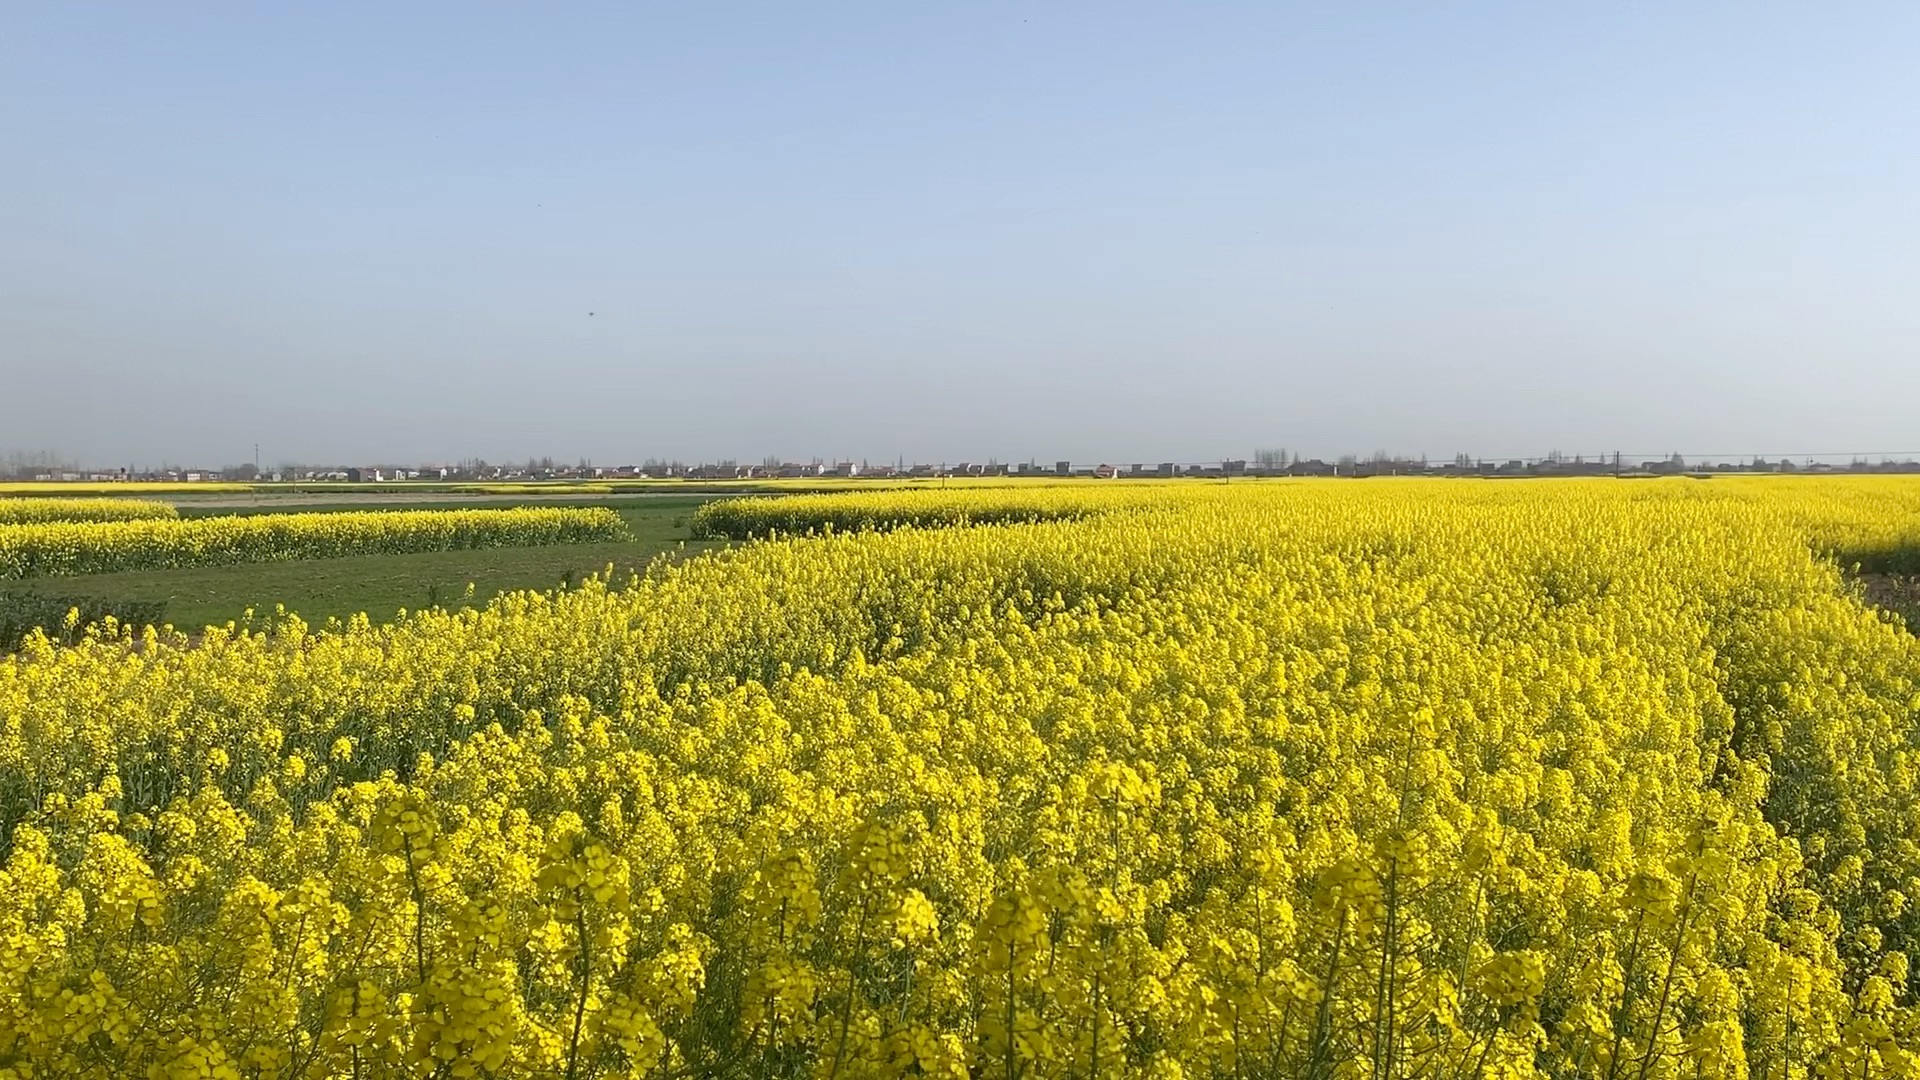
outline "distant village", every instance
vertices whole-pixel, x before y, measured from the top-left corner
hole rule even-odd
[[[792,480],[882,480],[981,477],[1135,479],[1270,477],[1364,478],[1386,476],[1485,477],[1503,478],[1595,476],[1633,477],[1735,473],[1920,473],[1920,462],[1913,458],[1836,461],[1758,457],[1689,463],[1680,453],[1654,459],[1616,454],[1591,457],[1553,453],[1537,458],[1484,459],[1462,454],[1442,462],[1396,455],[1344,456],[1332,461],[1292,456],[1283,451],[1258,451],[1253,458],[1202,462],[1084,463],[1070,461],[1010,463],[982,462],[886,464],[818,459],[805,463],[769,459],[753,465],[729,461],[706,463],[650,460],[642,464],[604,466],[539,459],[513,464],[494,464],[470,459],[457,464],[288,466],[266,471],[253,464],[212,469],[178,467],[87,469],[41,461],[11,461],[5,475],[15,481],[76,482],[254,482],[293,483],[508,482],[680,480],[692,482]]]

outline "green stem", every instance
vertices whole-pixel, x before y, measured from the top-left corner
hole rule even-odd
[[[1015,998],[1016,988],[1015,978],[1017,951],[1017,939],[1010,933],[1008,946],[1009,950],[1007,990],[1006,1023],[1007,1055],[1006,1060],[1008,1080],[1017,1080],[1016,1045],[1015,1025],[1016,1019]]]
[[[410,889],[415,905],[414,935],[418,978],[423,987],[427,980],[424,946],[424,931],[425,909],[424,897],[414,860],[410,837],[402,832],[403,854],[405,858]]]
[[[1322,1069],[1330,1067],[1331,1041],[1331,1011],[1336,979],[1338,974],[1344,936],[1349,910],[1343,905],[1340,909],[1321,1000],[1318,1006],[1312,1047],[1306,1075],[1309,1080],[1315,1080],[1322,1075]]]
[[[1689,876],[1678,929],[1648,1038],[1648,1046],[1643,1058],[1638,1076],[1639,1080],[1646,1080],[1657,1048],[1657,1040],[1683,948],[1693,909],[1693,896],[1697,881],[1697,872]]]
[[[869,899],[863,896],[856,926],[856,936],[854,952],[848,963],[846,998],[841,1010],[839,1039],[827,1080],[833,1080],[843,1060],[847,1042],[855,989],[856,967],[860,961],[864,945],[864,929],[868,915]]]
[[[1623,985],[1621,999],[1614,1016],[1614,1039],[1609,1059],[1607,1076],[1608,1080],[1613,1080],[1619,1071],[1621,1049],[1625,1038],[1627,1018],[1633,995],[1633,977],[1645,924],[1645,911],[1640,911],[1637,916],[1634,934],[1630,944],[1627,960],[1622,973]]]
[[[1090,1069],[1089,1080],[1097,1080],[1099,1071],[1101,990],[1100,973],[1096,968],[1092,986],[1092,1021],[1093,1027],[1091,1039]]]
[[[585,897],[576,889],[576,927],[580,948],[580,994],[576,1007],[569,1047],[569,1057],[566,1075],[567,1080],[575,1080],[578,1074],[579,1046],[587,1000],[590,990],[592,957],[590,937],[585,917]]]
[[[1391,1067],[1393,1028],[1393,962],[1397,948],[1395,933],[1397,909],[1397,859],[1390,859],[1386,893],[1386,917],[1382,932],[1382,953],[1376,988],[1373,1058],[1373,1077],[1386,1078]]]

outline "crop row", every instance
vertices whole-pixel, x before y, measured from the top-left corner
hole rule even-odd
[[[0,525],[0,579],[82,574],[322,558],[351,555],[594,542],[621,539],[626,533],[618,513],[606,508],[516,508],[504,509],[303,513],[78,523],[68,522]]]
[[[1818,554],[1871,572],[1920,574],[1920,483],[1904,477],[1736,478],[1709,480],[1679,479],[1657,481],[1598,479],[1540,484],[1474,480],[1380,479],[1362,482],[1371,495],[1351,492],[1356,506],[1384,494],[1461,507],[1518,505],[1579,492],[1580,500],[1603,506],[1697,502],[1744,507],[1777,520],[1803,537]],[[703,505],[692,520],[696,536],[739,539],[835,532],[861,532],[1076,519],[1117,512],[1215,503],[1237,490],[1242,498],[1318,505],[1330,496],[1326,481],[1264,480],[1231,485],[1144,481],[1024,486],[931,488],[721,499]]]
[[[1169,504],[1178,494],[1172,485],[1103,486],[1089,483],[1052,486],[967,487],[823,493],[722,499],[705,504],[694,515],[692,525],[696,537],[741,539],[822,532],[886,531],[900,527],[931,528],[1073,519],[1125,509]],[[1186,494],[1206,493],[1204,489],[1188,488]]]
[[[0,525],[52,522],[97,522],[176,518],[178,513],[170,504],[152,500],[95,498],[0,498]]]

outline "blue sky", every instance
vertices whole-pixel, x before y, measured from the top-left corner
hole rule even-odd
[[[1206,460],[1277,446],[1313,453],[1786,452],[1919,450],[1920,298],[1920,9],[1911,5],[1619,4],[313,5],[39,3],[0,9],[0,451],[56,451],[91,462],[158,462],[318,461],[645,457]]]

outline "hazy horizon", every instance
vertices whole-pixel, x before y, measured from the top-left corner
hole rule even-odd
[[[783,456],[722,455],[710,458],[618,457],[609,459],[543,454],[488,459],[470,455],[413,459],[358,456],[321,460],[275,460],[262,456],[258,464],[263,475],[289,470],[321,470],[351,468],[458,468],[567,470],[673,466],[826,465],[854,464],[861,467],[995,465],[1037,464],[1050,471],[1063,459],[1079,471],[1099,465],[1156,467],[1162,465],[1210,467],[1237,460],[1252,464],[1260,455],[1281,452],[1289,463],[1341,464],[1392,461],[1447,465],[1462,455],[1479,465],[1499,465],[1517,461],[1530,465],[1548,462],[1606,464],[1616,460],[1629,468],[1679,457],[1688,464],[1708,467],[1787,462],[1797,466],[1895,465],[1920,463],[1920,450],[1757,453],[1658,451],[1568,451],[1436,454],[1414,451],[1329,452],[1263,447],[1251,451],[1204,458],[1168,460],[1123,454],[1070,459],[1041,456],[1014,459],[988,454],[934,459],[810,454]],[[253,460],[193,460],[165,457],[117,462],[61,458],[47,453],[0,452],[0,477],[40,468],[73,469],[88,473],[199,471],[239,469]]]
[[[1344,8],[1027,5],[512,9],[351,3],[299,10],[247,6],[13,5],[0,20],[0,452],[52,452],[86,465],[263,463],[712,459],[1210,461],[1279,446],[1310,454],[1659,454],[1906,453],[1920,440],[1906,414],[1920,389],[1920,187],[1915,184],[1920,75],[1909,60],[1920,11],[1903,5],[1690,4],[1685,11],[1504,5]]]

